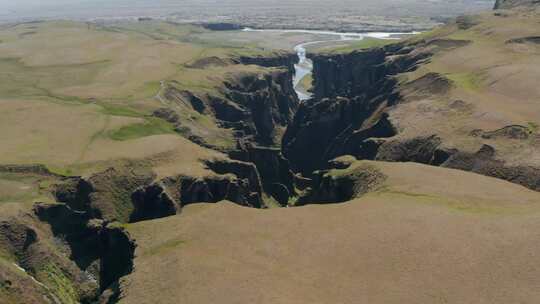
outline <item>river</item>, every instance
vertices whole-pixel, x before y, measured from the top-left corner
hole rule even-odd
[[[401,33],[379,32],[373,32],[363,33],[323,31],[313,30],[291,30],[257,29],[246,28],[242,31],[255,32],[268,32],[309,34],[320,35],[327,35],[331,37],[340,37],[336,39],[332,39],[316,41],[307,41],[299,44],[294,47],[294,51],[297,53],[299,60],[295,67],[295,75],[293,81],[294,88],[300,100],[306,100],[311,98],[311,94],[301,89],[300,84],[303,78],[311,74],[313,70],[313,63],[307,56],[307,52],[306,47],[309,45],[332,42],[333,41],[361,40],[367,37],[381,39],[398,39],[396,35],[413,34],[417,33]]]

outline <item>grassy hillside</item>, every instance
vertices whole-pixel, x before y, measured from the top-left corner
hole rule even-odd
[[[381,47],[388,44],[394,43],[397,41],[394,39],[383,39],[368,37],[363,38],[365,39],[359,40],[349,40],[329,42],[327,43],[316,44],[312,46],[308,46],[307,49],[310,52],[330,54],[343,54],[352,52],[356,50],[360,50],[372,48],[377,47]]]
[[[173,82],[179,90],[188,89],[194,92],[215,92],[230,73],[258,71],[254,66],[210,66],[204,69],[196,69],[185,67],[201,58],[212,56],[227,58],[237,53],[256,52],[247,46],[243,49],[237,44],[227,44],[217,41],[191,41],[198,35],[206,32],[202,28],[156,22],[126,23],[105,27],[92,24],[59,21],[22,24],[0,29],[0,129],[0,139],[5,143],[0,149],[0,164],[20,164],[41,163],[58,172],[77,174],[85,173],[99,162],[108,162],[123,158],[144,159],[167,153],[181,153],[199,148],[179,136],[167,122],[150,116],[153,110],[163,106],[159,96],[163,94],[164,83]],[[199,122],[200,128],[211,130],[208,139],[216,142],[232,144],[232,136],[228,131],[218,128],[212,118]],[[185,109],[185,117],[199,115],[194,110]]]
[[[540,195],[522,187],[491,178],[464,172],[413,164],[358,162],[348,169],[333,171],[335,175],[349,175],[368,166],[383,173],[387,179],[372,192],[343,204],[292,208],[261,211],[236,207],[228,203],[192,206],[179,216],[137,224],[128,228],[138,241],[136,272],[129,276],[126,285],[126,296],[121,303],[167,303],[174,301],[205,303],[234,303],[254,301],[261,303],[354,303],[362,299],[375,303],[465,303],[474,299],[475,303],[535,302],[540,296],[534,287],[538,283],[535,256],[540,214]]]
[[[534,81],[540,77],[540,72],[537,67],[540,62],[539,45],[526,39],[540,35],[538,26],[539,14],[533,10],[529,12],[520,11],[490,12],[476,16],[459,18],[455,23],[415,38],[434,41],[431,46],[437,53],[425,64],[420,65],[418,70],[407,74],[403,78],[404,95],[412,100],[422,98],[421,88],[415,86],[415,82],[430,73],[435,73],[450,81],[450,91],[424,98],[425,102],[414,102],[396,109],[390,113],[404,128],[402,136],[406,137],[414,134],[436,133],[457,148],[475,152],[482,144],[489,144],[495,148],[499,157],[514,165],[518,164],[538,166],[540,162],[537,145],[537,133],[533,128],[528,140],[520,140],[506,136],[476,137],[464,134],[475,130],[494,131],[510,126],[522,126],[523,128],[540,123],[540,108],[537,103],[540,91]],[[463,105],[460,109],[456,106],[455,101],[462,101]],[[414,123],[414,128],[405,127]],[[419,116],[421,112],[428,114]]]

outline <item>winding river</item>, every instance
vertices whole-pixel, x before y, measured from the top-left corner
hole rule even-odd
[[[416,34],[414,33],[405,33],[375,32],[363,33],[323,31],[313,30],[284,30],[262,29],[256,29],[246,28],[242,31],[253,32],[266,32],[289,33],[311,34],[318,35],[327,35],[334,38],[326,40],[304,42],[295,46],[294,49],[298,56],[299,60],[295,67],[295,75],[293,81],[294,88],[300,100],[306,100],[311,98],[311,94],[300,89],[300,83],[303,78],[311,74],[313,70],[313,63],[307,56],[307,52],[306,47],[310,45],[339,41],[357,40],[361,40],[367,37],[381,39],[400,39],[395,36],[406,34]]]

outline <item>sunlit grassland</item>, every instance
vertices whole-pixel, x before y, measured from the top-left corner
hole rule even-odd
[[[161,134],[171,134],[175,132],[173,126],[169,123],[162,120],[158,118],[148,117],[144,123],[131,124],[110,132],[108,135],[111,139],[121,141],[139,138],[142,137]]]
[[[48,193],[48,187],[50,178],[33,176],[28,174],[0,173],[0,204],[7,203],[27,203],[29,204],[35,201],[51,201],[52,199]]]
[[[0,38],[5,42],[0,45],[0,96],[69,96],[74,98],[89,99],[137,100],[154,96],[159,89],[159,80],[174,79],[189,86],[194,83],[200,83],[203,78],[212,85],[212,79],[205,79],[224,71],[211,71],[184,72],[181,68],[185,63],[207,56],[228,56],[236,50],[233,46],[220,43],[214,44],[208,41],[200,42],[193,38],[206,30],[197,27],[159,22],[128,23],[108,28],[93,25],[65,22],[51,22],[31,26],[36,33],[30,36],[19,37],[12,32],[24,31],[29,25],[21,25],[19,29],[0,31]]]
[[[449,74],[444,75],[451,80],[458,88],[462,88],[467,90],[474,91],[480,89],[482,86],[482,80],[480,76],[480,75],[473,73],[453,73]]]
[[[121,22],[110,26],[64,21],[29,23],[0,28],[0,128],[0,140],[5,144],[0,147],[0,163],[43,163],[59,174],[70,175],[87,171],[89,162],[116,161],[118,157],[141,157],[163,152],[176,144],[169,143],[182,136],[181,131],[170,123],[151,115],[158,107],[171,106],[158,97],[163,93],[162,83],[174,83],[176,88],[199,94],[221,95],[220,88],[232,73],[257,72],[261,69],[254,66],[235,65],[226,67],[190,68],[188,64],[209,56],[225,58],[242,54],[254,54],[261,49],[254,44],[230,42],[226,39],[198,39],[203,34],[212,37],[208,31],[200,27],[155,21],[145,22]],[[232,131],[218,128],[212,117],[200,114],[186,107],[179,109],[182,121],[210,143],[223,147],[233,147]],[[156,135],[168,135],[155,138],[170,141],[158,144],[153,140],[145,140]],[[150,146],[145,146],[142,142],[155,142]]]

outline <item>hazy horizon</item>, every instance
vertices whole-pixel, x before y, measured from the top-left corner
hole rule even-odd
[[[39,19],[99,19],[141,17],[164,17],[172,15],[180,15],[183,19],[204,20],[239,19],[254,16],[277,15],[289,17],[313,15],[318,18],[335,15],[406,17],[447,17],[491,8],[493,0],[459,0],[450,2],[445,0],[336,0],[332,1],[314,0],[298,0],[294,1],[280,0],[175,0],[31,0],[20,0],[16,1],[0,0],[0,22]]]

